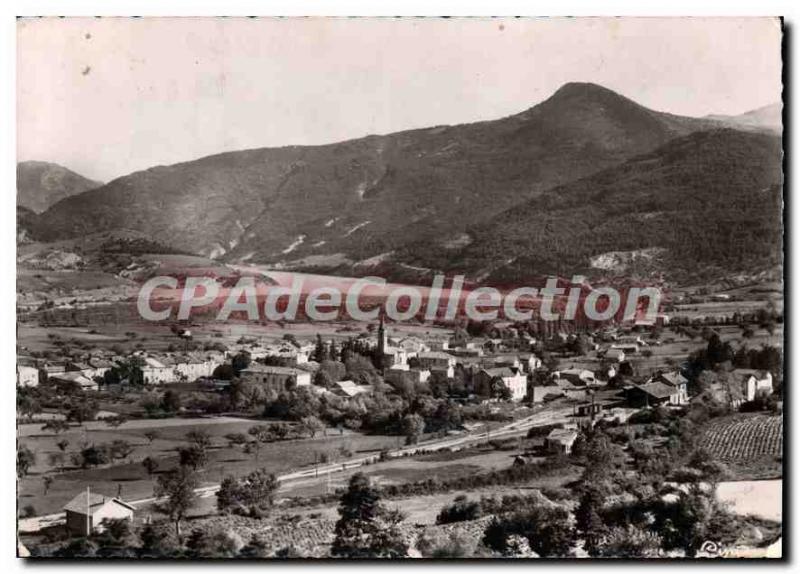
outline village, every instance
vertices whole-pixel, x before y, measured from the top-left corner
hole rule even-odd
[[[787,280],[787,62],[791,19],[778,9],[740,17],[664,17],[489,15],[461,10],[338,16],[171,14],[120,17],[34,14],[28,8],[13,16],[13,139],[16,231],[13,338],[15,375],[15,542],[18,568],[39,563],[182,560],[415,561],[611,560],[782,559],[788,506],[784,415],[789,383]]]
[[[473,322],[425,331],[383,321],[303,340],[288,332],[271,337],[241,336],[234,340],[173,326],[175,345],[150,350],[137,343],[126,352],[117,345],[81,352],[80,345],[51,338],[52,351],[20,351],[17,369],[19,442],[20,529],[26,552],[75,552],[76,539],[86,546],[120,520],[142,528],[155,523],[169,494],[164,482],[176,472],[190,472],[195,507],[179,517],[200,525],[218,512],[225,481],[243,480],[258,472],[269,472],[276,482],[268,493],[271,529],[291,514],[305,524],[320,522],[295,511],[315,504],[328,509],[360,469],[367,469],[381,489],[397,496],[419,484],[444,481],[432,491],[449,493],[478,488],[488,495],[506,491],[501,487],[486,488],[485,477],[508,471],[528,473],[561,492],[576,480],[587,455],[587,445],[601,434],[616,437],[629,456],[634,448],[663,449],[686,436],[682,421],[696,429],[696,440],[706,448],[702,429],[725,420],[746,427],[767,421],[768,441],[743,459],[725,453],[728,479],[779,479],[781,446],[774,429],[782,427],[781,358],[770,345],[781,326],[777,313],[761,312],[696,319],[662,314],[655,325],[602,325],[591,331],[566,324],[539,332],[536,325]],[[416,517],[419,527],[403,534],[419,550],[423,523],[436,519],[425,512]],[[322,536],[308,542],[301,552],[326,553],[331,540]],[[542,495],[536,480],[511,478]],[[738,435],[751,441],[753,432],[743,428]],[[287,550],[269,543],[267,554]],[[652,435],[654,425],[670,439]]]

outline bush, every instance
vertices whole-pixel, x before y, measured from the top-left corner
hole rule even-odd
[[[487,527],[482,541],[488,548],[506,555],[514,554],[517,545],[508,545],[513,536],[519,536],[527,539],[530,549],[541,557],[568,557],[574,544],[574,532],[569,512],[561,507],[548,507],[541,504],[509,515],[495,518]]]
[[[446,533],[431,531],[426,531],[421,534],[416,543],[416,546],[422,556],[426,558],[433,558],[437,559],[444,558],[469,558],[475,553],[476,542],[473,537],[465,533],[454,532]]]
[[[471,501],[464,495],[459,495],[454,500],[452,504],[442,508],[436,519],[436,524],[446,524],[456,522],[475,520],[481,516],[481,505],[475,501]]]

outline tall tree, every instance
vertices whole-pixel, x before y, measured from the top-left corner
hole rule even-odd
[[[398,513],[386,510],[380,503],[379,493],[362,473],[356,473],[350,480],[347,491],[341,497],[339,507],[339,519],[336,524],[334,541],[331,552],[335,556],[350,558],[394,558],[407,556],[408,547],[397,527],[402,518]]]
[[[155,493],[158,498],[165,497],[164,501],[159,505],[159,509],[173,521],[175,528],[175,533],[178,543],[182,543],[181,524],[198,499],[194,491],[198,486],[198,481],[195,473],[184,464],[177,469],[165,474],[160,475],[157,479]]]
[[[35,453],[26,446],[19,446],[17,453],[17,476],[20,478],[24,478],[28,473],[30,469],[35,463],[36,458]]]

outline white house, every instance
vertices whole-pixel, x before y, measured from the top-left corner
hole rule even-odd
[[[417,359],[421,370],[428,370],[445,374],[449,378],[454,377],[454,370],[456,363],[456,358],[448,353],[437,351],[428,352],[418,353]]]
[[[102,521],[108,519],[122,519],[132,521],[134,514],[134,508],[120,499],[86,491],[76,495],[64,508],[66,515],[66,526],[70,533],[83,536],[91,532],[101,532],[104,528]]]
[[[542,360],[532,353],[527,353],[519,356],[519,359],[523,369],[528,373],[531,373],[538,369],[542,367]]]
[[[527,376],[519,371],[505,367],[499,368],[486,368],[482,369],[476,373],[475,378],[476,386],[478,393],[484,396],[492,396],[491,382],[496,378],[500,378],[511,393],[511,400],[518,401],[523,400],[527,393]]]
[[[673,397],[671,400],[671,404],[683,404],[687,403],[689,399],[688,394],[688,381],[679,371],[674,371],[670,372],[657,374],[652,380],[658,381],[673,387],[677,392],[677,397]]]
[[[38,385],[39,379],[39,372],[38,368],[31,366],[17,364],[17,386],[24,387],[33,387]]]
[[[175,373],[176,379],[184,379],[188,381],[194,381],[202,377],[208,377],[212,376],[215,369],[223,363],[224,359],[223,354],[210,354],[206,355],[198,354],[189,354],[172,357],[172,360],[174,364],[173,369]]]
[[[170,362],[168,358],[164,358],[160,360],[152,357],[144,357],[141,368],[145,384],[155,385],[175,382],[177,378],[174,367]]]
[[[742,388],[742,392],[746,401],[753,401],[757,395],[763,393],[768,394],[772,394],[773,390],[773,379],[770,372],[751,369],[734,369],[733,374],[741,382]]]

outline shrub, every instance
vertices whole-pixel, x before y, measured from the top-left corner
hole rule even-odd
[[[475,520],[481,516],[481,505],[475,501],[471,501],[464,495],[459,495],[454,500],[452,504],[442,508],[436,519],[436,524],[444,524],[456,522]]]

